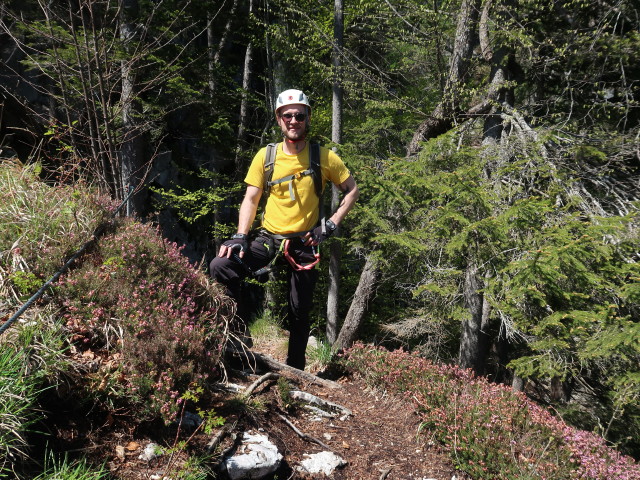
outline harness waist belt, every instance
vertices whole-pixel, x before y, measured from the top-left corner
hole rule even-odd
[[[277,240],[291,239],[293,238],[302,237],[307,233],[310,231],[310,230],[285,234],[278,234],[272,233],[264,229],[260,230],[261,235],[262,234],[267,235]]]

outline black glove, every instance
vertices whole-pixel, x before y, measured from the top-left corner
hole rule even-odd
[[[315,227],[311,232],[311,239],[319,244],[328,238],[334,233],[337,228],[337,226],[333,221],[328,219],[325,223],[325,232],[323,233],[322,225]]]
[[[232,250],[235,253],[246,252],[248,249],[247,235],[240,233],[238,233],[233,235],[231,239],[225,241],[223,244],[225,246]]]

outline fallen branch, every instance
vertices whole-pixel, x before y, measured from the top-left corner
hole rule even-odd
[[[211,454],[228,434],[237,426],[237,420],[232,425],[226,424],[207,445],[207,454]]]
[[[333,452],[333,449],[325,444],[321,441],[314,437],[308,435],[302,432],[290,422],[287,418],[280,414],[277,415],[299,436],[304,440],[313,443],[320,445],[321,447],[325,449]]]
[[[334,389],[342,388],[340,384],[329,380],[324,379],[312,374],[281,363],[264,354],[262,354],[251,351],[246,354],[253,357],[258,361],[264,364],[271,370],[284,373],[298,377],[298,378],[311,383]]]
[[[292,398],[303,401],[307,403],[318,405],[320,407],[324,407],[337,410],[341,412],[343,416],[352,416],[353,414],[351,410],[345,407],[340,405],[321,398],[306,392],[298,391],[296,390],[291,392]]]

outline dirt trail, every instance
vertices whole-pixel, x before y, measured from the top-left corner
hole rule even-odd
[[[346,461],[347,465],[333,473],[331,478],[337,480],[385,479],[390,480],[450,480],[455,476],[459,480],[465,477],[456,473],[448,456],[429,443],[429,435],[418,434],[419,420],[410,401],[396,398],[368,389],[358,377],[344,376],[335,380],[341,388],[333,388],[293,379],[288,382],[293,388],[307,392],[349,409],[353,414],[345,418],[319,418],[298,404],[284,405],[275,379],[259,385],[250,397],[261,407],[238,412],[227,410],[234,393],[221,393],[211,409],[226,419],[226,426],[234,425],[236,432],[252,430],[266,434],[284,457],[281,469],[269,480],[328,478],[323,474],[313,476],[300,473],[294,468],[308,455],[326,450],[322,446],[302,438],[299,433],[318,440]],[[186,440],[186,448],[174,448],[179,444],[175,432],[161,426],[139,425],[130,411],[119,415],[81,412],[70,408],[46,428],[54,434],[57,445],[87,458],[91,463],[107,465],[114,478],[130,480],[157,480],[182,478],[189,460],[204,455],[215,433],[206,434],[199,431]],[[284,360],[283,340],[255,341],[254,349],[280,362]],[[265,372],[257,371],[238,376],[230,369],[230,381],[248,387]],[[164,453],[150,461],[138,458],[149,442],[161,446]],[[229,435],[219,446],[224,449],[233,443]],[[282,417],[296,427],[297,433]],[[204,463],[211,466],[210,458]]]

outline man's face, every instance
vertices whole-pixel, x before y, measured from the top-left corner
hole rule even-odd
[[[292,141],[300,140],[304,138],[306,133],[309,119],[306,106],[301,104],[296,104],[283,107],[278,111],[277,120],[285,137]],[[299,115],[303,115],[305,119],[300,121],[295,118]]]

